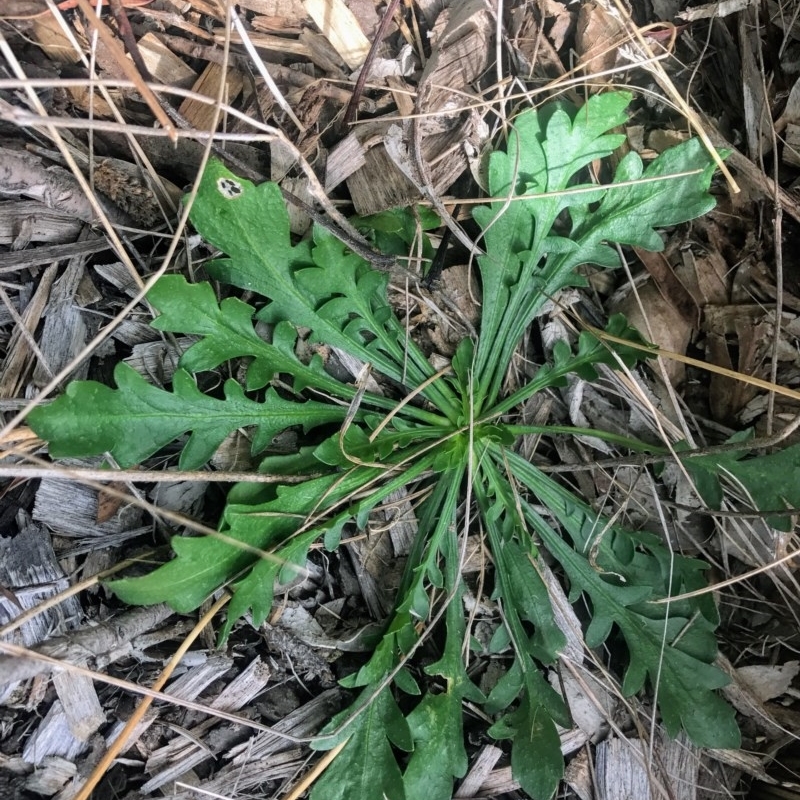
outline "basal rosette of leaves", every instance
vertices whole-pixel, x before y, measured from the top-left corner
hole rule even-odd
[[[564,384],[571,373],[592,380],[598,364],[633,366],[643,350],[608,346],[589,333],[556,346],[552,361],[509,397],[502,387],[515,348],[546,301],[580,282],[578,265],[619,266],[616,244],[662,249],[658,228],[684,222],[710,211],[713,162],[698,140],[684,142],[645,166],[632,151],[619,160],[611,185],[588,184],[587,165],[609,157],[623,142],[629,94],[613,92],[592,97],[580,110],[558,102],[513,118],[508,140],[488,161],[489,202],[473,212],[481,231],[482,315],[478,339],[461,342],[449,373],[438,373],[398,320],[387,300],[387,279],[325,230],[315,227],[312,238],[293,243],[281,191],[273,184],[253,185],[212,162],[205,172],[190,219],[203,237],[226,255],[206,265],[212,278],[259,295],[257,307],[232,297],[219,302],[209,282],[192,284],[179,274],[162,278],[149,294],[158,330],[200,337],[183,355],[170,390],[154,387],[123,363],[115,369],[116,390],[91,381],[73,383],[55,403],[32,411],[29,423],[56,457],[110,453],[123,468],[135,465],[175,440],[184,442],[178,465],[186,470],[201,467],[230,432],[247,426],[257,455],[285,428],[300,429],[322,443],[291,455],[262,457],[261,471],[293,477],[283,485],[239,484],[231,488],[219,528],[224,537],[174,537],[174,558],[146,576],[113,581],[108,585],[124,601],[135,604],[166,602],[179,612],[190,612],[223,585],[233,592],[222,640],[244,613],[258,627],[271,611],[274,583],[291,578],[317,540],[333,551],[345,527],[363,528],[371,512],[395,490],[411,484],[429,491],[418,510],[419,527],[393,611],[371,657],[342,683],[359,692],[313,746],[322,750],[347,743],[311,791],[313,800],[450,799],[455,781],[467,772],[462,703],[470,700],[494,720],[488,734],[508,742],[513,775],[532,798],[552,798],[564,770],[557,726],[571,725],[565,702],[545,678],[566,646],[540,572],[542,549],[561,567],[572,600],[592,609],[585,644],[594,649],[611,639],[626,643],[628,655],[621,682],[626,695],[657,685],[660,717],[670,735],[684,729],[697,745],[732,748],[740,742],[733,712],[717,694],[727,677],[714,665],[718,616],[710,594],[662,604],[651,602],[703,587],[705,563],[669,552],[660,538],[611,524],[573,493],[521,457],[516,446],[520,435],[549,430],[514,424],[514,409],[539,391]],[[493,595],[503,614],[491,648],[506,657],[507,671],[485,697],[466,671],[469,633],[462,603],[462,516],[465,497],[491,550]],[[395,398],[376,394],[332,377],[318,356],[302,362],[296,348],[300,328],[310,340],[347,351],[398,390]],[[239,358],[249,359],[244,387],[229,379],[215,396],[201,392],[192,376]],[[412,656],[431,625],[439,625],[439,659],[419,673]],[[719,489],[713,463],[706,459],[694,467],[712,497]],[[620,317],[613,317],[607,331],[636,343],[643,341]],[[255,331],[258,320],[272,325],[268,341]],[[752,463],[733,457],[727,467]]]

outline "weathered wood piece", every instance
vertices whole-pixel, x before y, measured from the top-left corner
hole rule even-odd
[[[102,522],[98,522],[98,493],[95,489],[70,480],[53,478],[42,480],[36,495],[33,513],[34,519],[45,524],[58,535],[83,540],[88,539],[94,543],[95,549],[105,546],[104,538],[108,535],[119,534],[138,535],[141,531],[143,513],[141,509],[133,505],[122,506],[112,517]],[[86,462],[79,463],[85,466]]]
[[[65,671],[54,673],[53,682],[62,705],[67,723],[71,734],[75,739],[85,742],[105,723],[105,715],[96,693],[92,679],[87,676]]]
[[[181,356],[193,344],[197,341],[199,337],[177,337],[174,342],[159,340],[144,342],[134,345],[132,354],[123,361],[149,380],[157,384],[164,384],[171,381]]]
[[[82,222],[69,213],[51,209],[41,202],[35,201],[0,201],[0,245],[9,245],[15,250],[23,249],[33,242],[62,243],[73,242],[83,226]]]
[[[132,655],[147,647],[160,625],[174,613],[165,603],[159,605],[136,608],[90,627],[86,627],[70,633],[45,640],[32,648],[35,652],[50,658],[83,667],[91,663],[94,669],[102,670],[110,663]],[[32,657],[28,658],[0,655],[0,688],[14,682],[51,672],[52,668],[50,664]]]
[[[477,796],[486,780],[503,754],[501,749],[493,745],[485,745],[473,763],[468,773],[456,790],[454,800],[464,800]]]
[[[24,269],[60,261],[75,256],[92,254],[113,248],[107,237],[102,237],[64,244],[42,246],[17,252],[0,253],[0,274],[19,271]]]
[[[466,94],[472,93],[489,62],[492,23],[481,0],[470,0],[446,9],[439,15],[433,34],[433,49],[419,80],[416,110],[422,117],[398,122],[395,118],[382,137],[382,142],[364,150],[363,157],[365,164],[346,179],[357,213],[364,215],[416,202],[423,196],[441,197],[467,167],[488,136],[488,131],[476,109],[465,109]]]
[[[122,262],[117,261],[111,263],[94,265],[94,269],[97,274],[130,297],[134,297],[138,293],[139,288],[133,279],[129,270]]]
[[[197,73],[187,65],[185,61],[176,55],[152,32],[148,32],[138,40],[137,44],[143,60],[149,72],[157,81],[169,85],[187,88],[193,85],[197,77]]]
[[[344,696],[344,691],[336,687],[323,692],[301,707],[291,712],[273,726],[274,733],[260,733],[235,746],[225,755],[229,762],[210,780],[202,784],[204,795],[230,796],[235,790],[244,794],[266,782],[278,780],[292,776],[301,765],[304,753],[295,743],[280,734],[285,734],[294,737],[307,737],[313,734],[340,709]],[[170,794],[171,800],[195,800],[196,796],[194,792],[176,787],[174,794]]]
[[[65,169],[55,166],[46,166],[43,159],[23,151],[0,147],[0,196],[23,196],[40,202],[50,209],[73,217],[84,222],[92,223],[96,220],[94,210],[73,175]],[[113,221],[121,221],[121,214],[106,203],[104,210]]]
[[[33,334],[37,327],[49,297],[50,290],[58,272],[58,266],[52,263],[42,275],[33,296],[21,315],[22,325],[16,323],[7,348],[7,354],[0,372],[0,398],[14,397],[19,395],[26,380],[34,353],[31,345]]]
[[[276,29],[282,30],[296,28],[308,21],[308,15],[301,0],[241,0],[240,6],[256,13],[272,19]]]
[[[11,622],[23,612],[35,607],[68,587],[69,583],[54,554],[48,531],[44,526],[33,524],[24,512],[20,518],[20,530],[14,537],[0,537],[0,583],[7,591],[0,594],[0,622],[4,625]],[[54,633],[59,634],[77,626],[82,616],[82,610],[77,597],[71,597],[33,617],[3,638],[15,644],[32,647]],[[0,663],[0,702],[21,702],[23,691],[13,676],[6,676]]]
[[[74,736],[67,716],[60,700],[56,700],[51,705],[46,715],[33,734],[26,742],[22,755],[24,760],[36,766],[40,765],[48,756],[57,756],[69,762],[74,762],[76,758],[89,748],[85,741]]]
[[[166,745],[150,754],[145,769],[154,776],[139,789],[144,794],[148,794],[170,782],[176,780],[184,773],[210,758],[216,758],[238,741],[230,741],[241,737],[241,730],[227,723],[219,724],[217,719],[212,717],[195,725],[185,734],[178,734]],[[238,711],[248,705],[267,686],[271,673],[270,669],[260,658],[256,658],[226,687],[210,705],[215,709],[233,712]]]
[[[230,103],[236,99],[243,89],[243,77],[239,71],[230,67],[224,74],[221,64],[209,63],[204,71],[192,87],[194,92],[208,97],[213,101],[217,99],[220,84],[224,79],[225,85],[223,97],[224,102]],[[215,111],[213,103],[205,103],[188,97],[180,106],[179,111],[189,124],[199,130],[210,130],[214,119]],[[218,122],[222,122],[224,115],[220,115]]]
[[[48,797],[57,793],[63,786],[76,777],[77,773],[77,768],[73,762],[55,755],[45,757],[35,771],[25,780],[25,787],[29,792]]]
[[[85,267],[85,257],[77,257],[70,260],[65,271],[59,279],[55,281],[51,290],[48,304],[43,313],[45,320],[39,344],[45,362],[37,361],[32,378],[34,385],[40,388],[46,385],[52,377],[74,359],[86,344],[87,330],[81,310],[76,300],[76,294],[84,275]],[[77,380],[87,378],[89,363],[86,359],[72,374],[71,378]]]
[[[370,43],[359,25],[358,20],[343,0],[302,0],[305,8],[320,30],[350,69],[356,69],[364,62],[370,49]]]
[[[367,608],[374,619],[382,620],[390,613],[401,578],[405,561],[403,556],[407,555],[417,530],[416,520],[411,503],[404,499],[407,490],[400,490],[388,498],[386,503],[373,514],[367,529],[366,538],[346,544]]]

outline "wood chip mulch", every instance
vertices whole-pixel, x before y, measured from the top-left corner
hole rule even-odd
[[[626,134],[645,159],[690,135],[690,122],[729,154],[730,181],[719,180],[719,207],[707,217],[669,233],[664,253],[631,252],[634,292],[624,276],[591,275],[586,299],[601,316],[619,310],[665,349],[795,389],[800,385],[800,22],[792,2],[733,0],[689,6],[681,0],[588,1],[402,0],[107,0],[99,11],[95,0],[2,0],[0,14],[0,406],[4,452],[0,467],[0,798],[82,799],[89,775],[98,778],[94,799],[284,797],[310,766],[308,740],[347,700],[336,679],[360,659],[391,608],[402,560],[415,533],[412,501],[398,493],[372,521],[366,536],[333,556],[314,553],[306,577],[277,598],[272,619],[258,630],[241,621],[223,652],[214,646],[220,616],[205,628],[154,702],[111,765],[101,761],[141,700],[131,689],[157,686],[165,666],[197,621],[164,607],[124,608],[97,580],[133,560],[164,558],[170,525],[143,510],[141,500],[213,527],[224,500],[224,481],[253,467],[244,435],[227,439],[203,480],[163,472],[167,457],[142,466],[143,478],[103,487],[100,459],[51,464],[19,413],[72,378],[108,381],[119,359],[157,381],[168,381],[190,339],[166,340],[153,329],[145,302],[121,314],[157,268],[195,272],[192,231],[170,252],[183,194],[210,153],[251,181],[276,181],[290,194],[293,232],[399,206],[429,205],[452,230],[444,279],[429,288],[398,272],[396,298],[431,355],[446,358],[479,318],[460,199],[479,197],[485,156],[517,109],[559,94],[575,100],[614,84],[638,92]],[[607,688],[589,676],[607,710],[589,715],[561,738],[568,765],[561,797],[583,800],[661,796],[686,800],[734,796],[798,798],[798,589],[790,561],[721,593],[721,644],[733,682],[725,693],[740,713],[747,750],[710,754],[657,734],[649,770],[642,767],[647,748]],[[715,581],[769,565],[795,549],[795,539],[754,519],[708,519],[687,506],[678,478],[671,488],[622,464],[618,469],[575,470],[573,480],[588,501],[630,506],[633,523],[644,525],[660,496],[674,543],[711,561]],[[796,397],[780,397],[738,380],[668,361],[664,373],[645,382],[653,404],[678,406],[718,439],[747,426],[773,437],[800,414]],[[467,776],[455,786],[457,798],[522,798],[502,746],[476,734]],[[588,388],[582,400],[556,396],[546,410],[574,424],[577,405],[585,422],[630,429],[640,423],[608,398],[623,387]],[[552,461],[578,466],[603,458],[586,443],[559,444]],[[587,689],[565,674],[562,685],[577,708]],[[492,613],[487,597],[474,597],[477,619]],[[478,538],[467,570],[483,570]]]

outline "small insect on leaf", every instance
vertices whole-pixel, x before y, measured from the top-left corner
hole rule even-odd
[[[217,182],[217,187],[220,193],[227,199],[234,199],[238,197],[243,193],[243,189],[240,183],[228,177],[220,177]]]

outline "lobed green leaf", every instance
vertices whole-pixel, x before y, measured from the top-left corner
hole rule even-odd
[[[704,501],[712,508],[720,510],[723,498],[723,482],[729,485],[734,491],[745,495],[744,500],[766,515],[767,523],[778,530],[788,532],[794,529],[794,521],[791,514],[768,513],[800,508],[800,445],[794,444],[776,452],[760,455],[755,458],[745,458],[746,451],[700,455],[695,456],[688,453],[680,459],[694,479],[696,487]]]
[[[328,750],[344,739],[348,742],[312,789],[311,800],[405,800],[406,796],[402,775],[391,745],[407,751],[413,748],[410,729],[389,688],[385,688],[369,701],[364,710],[336,737],[312,744],[312,748]],[[368,688],[352,706],[339,714],[320,733],[324,735],[335,730],[365,704],[371,694]]]
[[[29,416],[29,423],[36,434],[50,442],[50,452],[55,457],[99,455],[109,451],[123,468],[136,465],[189,431],[191,435],[180,456],[180,469],[195,469],[203,465],[231,432],[243,427],[254,427],[253,453],[261,452],[279,432],[297,425],[306,430],[328,423],[339,422],[344,418],[345,408],[314,401],[298,402],[284,399],[270,388],[262,403],[249,399],[236,381],[229,380],[224,383],[224,400],[210,397],[199,390],[189,373],[179,369],[174,375],[172,393],[154,386],[125,364],[119,362],[114,372],[117,390],[93,381],[71,382],[65,393],[49,405],[36,408]]]

